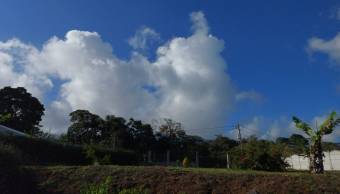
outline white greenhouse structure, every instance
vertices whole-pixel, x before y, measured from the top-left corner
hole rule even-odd
[[[324,169],[327,170],[340,170],[340,151],[338,150],[333,150],[335,151],[325,152],[324,153],[324,159],[323,157],[324,163]],[[303,156],[296,155],[292,155],[292,156],[286,159],[286,160],[292,169],[299,170],[308,170],[309,168],[309,160],[307,157]]]

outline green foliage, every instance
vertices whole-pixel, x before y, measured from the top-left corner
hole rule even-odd
[[[70,121],[71,121],[71,125],[68,129],[67,135],[69,142],[76,144],[86,144],[99,143],[103,134],[102,135],[102,131],[104,126],[104,121],[97,115],[93,114],[86,110],[77,110],[69,114],[71,118]]]
[[[238,142],[227,137],[226,137],[219,135],[214,139],[215,140],[210,141],[209,148],[209,155],[211,158],[213,162],[213,166],[218,167],[223,167],[223,168],[227,166],[227,156],[228,152],[230,152],[232,148],[238,146]]]
[[[90,160],[94,165],[98,164],[98,159],[97,157],[95,148],[93,144],[89,144],[91,145],[87,145],[86,144],[85,149],[86,158]]]
[[[81,188],[80,194],[109,194],[110,192],[110,184],[112,181],[112,177],[108,176],[102,183],[96,184],[91,184],[82,189]]]
[[[110,185],[112,181],[112,177],[108,176],[104,181],[98,184],[92,184],[88,185],[81,189],[80,194],[150,194],[149,190],[145,189],[142,187],[131,188],[123,189],[119,191],[114,191],[110,189]]]
[[[39,131],[39,124],[44,113],[44,107],[37,98],[33,97],[30,93],[28,93],[26,89],[22,87],[14,88],[6,87],[0,90],[0,114],[6,117],[1,119],[1,124],[19,131],[34,135]]]
[[[307,135],[311,136],[311,137],[315,135],[315,132],[314,131],[309,125],[298,118],[294,116],[292,117],[293,121],[298,129],[300,129],[306,133]]]
[[[188,168],[190,165],[190,161],[188,157],[185,157],[182,162],[182,164],[184,168]]]
[[[334,128],[338,125],[340,124],[340,117],[337,118],[337,114],[336,112],[332,112],[328,117],[320,126],[320,134],[322,135],[326,135],[332,133]]]
[[[308,152],[309,151],[308,144],[308,140],[301,135],[297,134],[293,134],[288,138],[286,138],[280,137],[276,139],[276,143],[279,144],[286,146],[287,146],[286,153],[289,155],[297,154],[300,155],[309,155]]]
[[[22,170],[19,165],[23,163],[23,155],[20,150],[10,145],[5,144],[2,142],[0,142],[0,194],[27,193],[35,193],[34,189],[34,185],[32,181],[25,171]]]
[[[149,194],[152,193],[148,190],[146,189],[141,188],[143,187],[139,187],[137,188],[132,188],[124,189],[118,192],[118,194]]]
[[[111,164],[111,155],[110,154],[106,154],[103,158],[100,159],[99,164],[103,165],[107,165]]]
[[[242,146],[235,147],[231,152],[231,164],[233,168],[250,169],[254,170],[277,171],[283,171],[289,165],[285,161],[284,151],[284,147],[279,144],[276,144],[270,141],[262,140],[258,140],[253,137],[249,139]]]
[[[320,127],[314,130],[306,123],[302,121],[296,117],[293,117],[293,121],[294,121],[297,128],[305,132],[310,138],[310,148],[309,152],[310,164],[309,168],[311,173],[323,173],[324,171],[323,160],[322,137],[325,135],[332,133],[335,127],[340,124],[340,117],[337,118],[337,116],[336,112],[332,112],[327,118],[320,126]]]
[[[11,115],[10,113],[2,113],[4,114],[0,114],[0,124],[5,124],[9,119],[10,121]]]
[[[23,164],[34,165],[85,165],[92,164],[93,160],[89,159],[86,154],[86,150],[85,146],[74,145],[68,144],[63,144],[55,141],[43,139],[35,138],[30,138],[14,136],[4,136],[0,135],[0,143],[3,143],[7,145],[11,145],[22,152],[25,160]],[[107,155],[110,156],[110,164],[127,165],[132,165],[137,164],[137,158],[135,154],[130,151],[120,150],[114,151],[107,149],[102,148],[98,146],[93,146],[97,158],[103,158]]]

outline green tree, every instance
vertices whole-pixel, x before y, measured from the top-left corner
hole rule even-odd
[[[146,124],[142,123],[143,122],[139,120],[135,120],[131,118],[129,122],[128,121],[128,126],[133,137],[134,145],[135,145],[134,148],[136,150],[140,153],[144,154],[149,150],[153,149],[153,147],[155,143],[155,137],[153,131],[153,130],[150,124]]]
[[[11,118],[11,114],[0,114],[0,124],[4,123],[10,119]]]
[[[102,140],[103,136],[104,121],[97,115],[91,113],[87,110],[77,110],[71,113],[70,112],[70,117],[71,125],[68,129],[67,134],[67,138],[71,143],[80,144],[89,144],[94,143],[94,144],[98,143]]]
[[[308,149],[308,140],[301,135],[297,134],[292,134],[289,138],[289,146],[295,154],[305,155],[307,153]]]
[[[1,124],[19,131],[27,133],[34,135],[38,133],[40,129],[39,128],[39,124],[44,113],[44,107],[37,98],[33,97],[30,93],[28,93],[26,89],[22,87],[13,88],[9,87],[5,87],[0,90],[0,115],[7,115],[7,118],[0,122]]]
[[[227,137],[225,137],[221,135],[217,135],[215,139],[211,141],[210,140],[209,151],[211,156],[215,162],[215,165],[219,167],[226,167],[227,165],[227,155],[230,150],[238,145],[238,142]]]
[[[121,117],[117,117],[113,115],[107,115],[105,119],[105,124],[103,133],[104,139],[105,144],[108,145],[112,146],[113,149],[122,148],[130,148],[132,145],[132,136],[130,132],[125,119]]]
[[[324,173],[323,159],[322,138],[324,135],[331,134],[336,126],[340,123],[340,117],[337,117],[337,116],[336,112],[332,112],[328,117],[318,128],[318,125],[316,130],[311,127],[305,122],[296,117],[293,117],[293,121],[294,121],[297,128],[303,131],[310,137],[309,150],[309,158],[310,162],[309,169],[311,173],[317,173],[315,174]]]
[[[259,170],[274,171],[281,171],[285,170],[288,165],[285,161],[285,157],[284,152],[285,147],[280,144],[276,144],[270,141],[264,140],[259,140],[255,137],[251,137],[246,140],[246,143],[243,143],[242,149],[238,146],[232,149],[231,154],[231,165],[236,168],[247,169]]]

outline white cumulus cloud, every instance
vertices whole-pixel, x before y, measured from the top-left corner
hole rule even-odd
[[[309,39],[307,48],[309,52],[314,53],[314,52],[318,52],[323,53],[328,55],[330,59],[340,65],[340,33],[338,33],[333,39],[327,40],[321,38],[315,37]]]
[[[198,130],[205,128],[222,124],[226,121],[228,115],[233,109],[236,102],[235,91],[230,78],[226,71],[227,65],[221,54],[224,48],[224,42],[210,34],[207,22],[202,12],[195,12],[191,14],[193,34],[187,37],[175,37],[157,49],[157,55],[155,60],[151,61],[145,56],[137,52],[133,52],[128,60],[119,59],[113,52],[111,45],[103,40],[97,32],[70,30],[64,38],[53,37],[44,44],[41,49],[16,39],[0,42],[0,88],[7,85],[16,86],[23,86],[46,103],[46,114],[43,121],[45,127],[55,133],[65,132],[68,122],[68,114],[72,111],[78,109],[87,109],[102,116],[109,114],[113,114],[125,117],[133,117],[147,121],[154,119],[167,117],[182,122],[189,133],[210,136],[214,135],[211,130]],[[149,29],[146,34],[141,34],[142,40],[135,40],[137,48],[142,48],[146,46],[147,40],[143,38],[155,36],[155,32]],[[56,93],[56,97],[51,100],[50,91]]]
[[[154,30],[148,27],[144,27],[146,26],[143,27],[136,31],[135,35],[128,40],[129,45],[133,47],[131,48],[138,49],[147,49],[149,45],[150,44],[156,41],[159,41],[160,39],[160,35]]]

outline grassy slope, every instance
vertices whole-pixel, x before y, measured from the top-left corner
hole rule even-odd
[[[254,191],[261,193],[340,193],[340,172],[327,173],[323,175],[310,175],[305,172],[292,172],[282,173],[249,171],[240,171],[221,169],[196,169],[190,168],[186,169],[180,168],[151,167],[119,166],[75,166],[71,167],[59,166],[54,167],[27,167],[28,169],[33,170],[37,178],[37,182],[42,193],[58,193],[77,194],[82,186],[91,183],[97,183],[103,180],[108,176],[112,177],[112,182],[111,187],[117,189],[141,186],[148,188],[154,193],[247,193]]]

